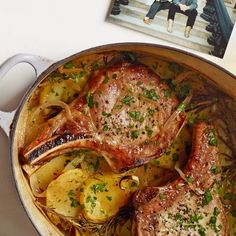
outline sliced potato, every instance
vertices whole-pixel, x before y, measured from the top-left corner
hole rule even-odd
[[[69,162],[75,157],[72,156],[71,156],[64,155],[53,158],[52,160],[45,164],[43,166],[30,176],[30,183],[32,190],[33,194],[36,196],[40,193],[44,191],[48,186],[50,182],[54,179],[62,172],[64,168],[67,164]]]
[[[72,101],[77,91],[73,88],[73,83],[76,85],[73,81],[69,80],[63,80],[59,82],[58,81],[52,82],[48,82],[44,87],[40,94],[39,98],[39,102],[41,105],[47,103],[61,101],[68,103]]]
[[[85,181],[81,187],[80,203],[83,208],[84,216],[89,220],[96,222],[103,222],[115,215],[116,215],[119,210],[122,206],[126,205],[130,198],[132,192],[137,190],[137,186],[136,182],[131,183],[130,188],[125,188],[123,191],[119,186],[120,180],[125,176],[117,174],[110,173],[103,174],[96,174]]]
[[[78,193],[80,187],[82,182],[87,178],[87,174],[86,174],[80,169],[73,169],[67,171],[61,175],[56,179],[50,183],[46,191],[46,206],[53,209],[58,213],[59,213],[65,216],[75,217],[78,213],[79,210]]]

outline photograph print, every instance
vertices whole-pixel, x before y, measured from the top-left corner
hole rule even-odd
[[[172,43],[221,58],[223,58],[236,20],[236,0],[113,0],[106,21],[136,30]]]

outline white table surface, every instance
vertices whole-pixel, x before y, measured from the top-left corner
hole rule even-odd
[[[224,67],[236,75],[236,33],[234,29],[229,45],[223,60],[218,58],[179,47],[153,37],[115,25],[105,22],[105,18],[109,8],[110,4],[109,0],[25,0],[0,0],[0,64],[9,57],[17,53],[30,53],[40,55],[54,60],[58,60],[87,48],[104,44],[119,42],[143,42],[163,44],[187,50],[206,58]],[[31,236],[38,235],[28,218],[22,207],[17,194],[11,172],[9,152],[8,147],[9,143],[5,134],[0,129],[0,236]],[[5,110],[10,111],[16,107],[20,98],[27,87],[32,81],[34,77],[33,69],[28,65],[18,65],[7,74],[4,78],[0,78],[0,110]]]

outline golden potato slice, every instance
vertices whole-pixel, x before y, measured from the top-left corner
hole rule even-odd
[[[72,101],[74,98],[74,96],[79,89],[76,89],[74,88],[79,86],[71,80],[63,80],[61,81],[49,82],[44,88],[41,92],[39,97],[39,101],[41,105],[47,103],[61,101],[68,103]]]
[[[137,183],[134,181],[130,183],[130,187],[122,190],[119,185],[120,182],[124,175],[115,174],[111,173],[107,173],[103,174],[96,174],[86,180],[81,187],[80,203],[83,209],[84,216],[89,220],[96,222],[104,222],[112,216],[116,215],[120,208],[128,203],[129,199],[130,199],[131,193],[137,189]]]
[[[73,169],[67,171],[61,175],[56,179],[50,183],[46,191],[46,206],[61,214],[65,216],[75,217],[78,213],[79,209],[78,194],[81,184],[87,177],[87,175],[80,169]]]
[[[65,166],[69,162],[74,158],[73,156],[61,155],[63,156],[59,156],[53,159],[47,163],[43,165],[43,166],[30,176],[30,183],[32,190],[33,194],[36,196],[42,192],[45,191],[51,181],[57,177],[63,170]]]

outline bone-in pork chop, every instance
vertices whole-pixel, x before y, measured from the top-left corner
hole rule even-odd
[[[153,158],[161,155],[170,145],[184,123],[186,115],[181,109],[177,109],[179,102],[174,93],[170,89],[166,83],[162,83],[159,76],[146,66],[137,62],[133,63],[121,60],[109,64],[105,69],[101,69],[92,76],[88,83],[88,90],[70,104],[70,110],[72,118],[68,119],[65,111],[48,121],[42,134],[23,151],[23,155],[32,165],[49,156],[54,152],[62,152],[65,150],[76,148],[88,148],[102,153],[113,170],[117,172],[126,170],[133,167],[142,165]]]
[[[214,141],[214,129],[210,126],[204,123],[200,123],[194,127],[192,152],[190,158],[183,176],[171,183],[163,187],[149,187],[136,193],[133,200],[135,211],[133,222],[133,229],[134,235],[145,236],[160,236],[164,235],[179,236],[207,235],[212,236],[216,235],[227,236],[227,226],[223,207],[214,187],[214,182],[219,178],[219,174],[214,173],[214,169],[219,165],[218,156],[218,150]]]

